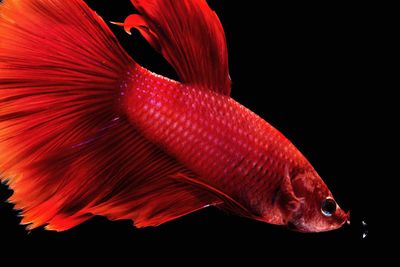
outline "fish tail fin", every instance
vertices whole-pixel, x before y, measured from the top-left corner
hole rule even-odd
[[[15,208],[22,210],[22,222],[30,229],[45,225],[47,229],[66,230],[86,220],[94,215],[104,215],[111,219],[132,219],[137,226],[157,225],[216,202],[212,197],[191,187],[167,178],[178,173],[191,176],[190,171],[147,140],[131,125],[120,107],[121,87],[128,72],[136,68],[136,64],[124,51],[104,21],[81,0],[4,0],[0,6],[0,177],[15,191],[9,200],[15,204]]]
[[[184,0],[180,1],[170,0],[131,0],[132,4],[136,7],[141,14],[135,14],[128,16],[124,23],[116,23],[124,27],[129,34],[132,27],[136,28],[150,44],[152,47],[161,52],[165,59],[173,66],[182,82],[188,84],[199,86],[227,95],[230,95],[231,84],[228,67],[228,57],[227,48],[224,30],[218,17],[214,11],[212,11],[205,0]]]
[[[128,68],[135,64],[124,51],[104,21],[82,1],[44,0],[4,0],[0,5],[0,179],[7,179],[14,193],[10,200],[16,203],[16,208],[23,209],[24,223],[31,223],[39,225],[58,212],[56,207],[68,197],[67,193],[58,195],[59,201],[51,200],[63,185],[70,189],[66,175],[67,170],[62,165],[73,158],[72,154],[63,157],[64,162],[57,162],[57,155],[68,153],[104,133],[118,115],[118,90],[121,78]],[[71,219],[64,225],[72,225],[86,219],[87,215]],[[40,171],[39,165],[47,167]]]

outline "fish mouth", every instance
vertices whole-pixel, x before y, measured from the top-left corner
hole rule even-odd
[[[343,220],[340,225],[341,226],[343,226],[346,222],[346,224],[350,225],[350,211],[346,212],[348,213],[344,213]]]
[[[345,223],[350,224],[350,211],[346,212],[338,207],[339,210],[338,210],[336,214],[333,215],[334,221],[340,226],[344,225]]]
[[[334,223],[331,229],[327,229],[327,231],[334,230],[341,228],[344,224],[350,225],[350,211],[346,212],[345,212],[342,210],[341,209],[341,213],[336,216],[338,216],[336,220],[337,223]]]

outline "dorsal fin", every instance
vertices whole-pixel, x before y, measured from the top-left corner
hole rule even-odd
[[[142,19],[137,15],[132,15],[127,18],[124,23],[125,29],[129,32],[130,28],[136,28],[153,47],[161,52],[170,64],[174,67],[183,83],[205,87],[225,95],[229,95],[231,86],[228,70],[228,57],[225,36],[223,28],[215,12],[210,9],[205,0],[131,0],[132,4],[138,9],[141,14]]]

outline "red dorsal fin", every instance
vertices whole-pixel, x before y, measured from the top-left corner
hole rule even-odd
[[[144,37],[152,46],[161,51],[163,55],[176,70],[182,82],[195,85],[202,86],[225,95],[229,95],[231,86],[228,70],[228,57],[225,36],[223,28],[215,12],[210,9],[205,0],[130,0],[142,15],[143,19],[139,19],[137,15],[129,16],[124,24],[128,31],[133,27],[139,30]]]

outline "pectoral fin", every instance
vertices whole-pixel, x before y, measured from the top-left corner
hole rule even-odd
[[[286,168],[284,177],[283,177],[280,188],[279,195],[279,203],[283,212],[286,216],[286,217],[290,217],[291,214],[299,210],[300,207],[303,201],[303,199],[302,198],[298,198],[295,194],[293,188],[290,175],[288,168]]]

